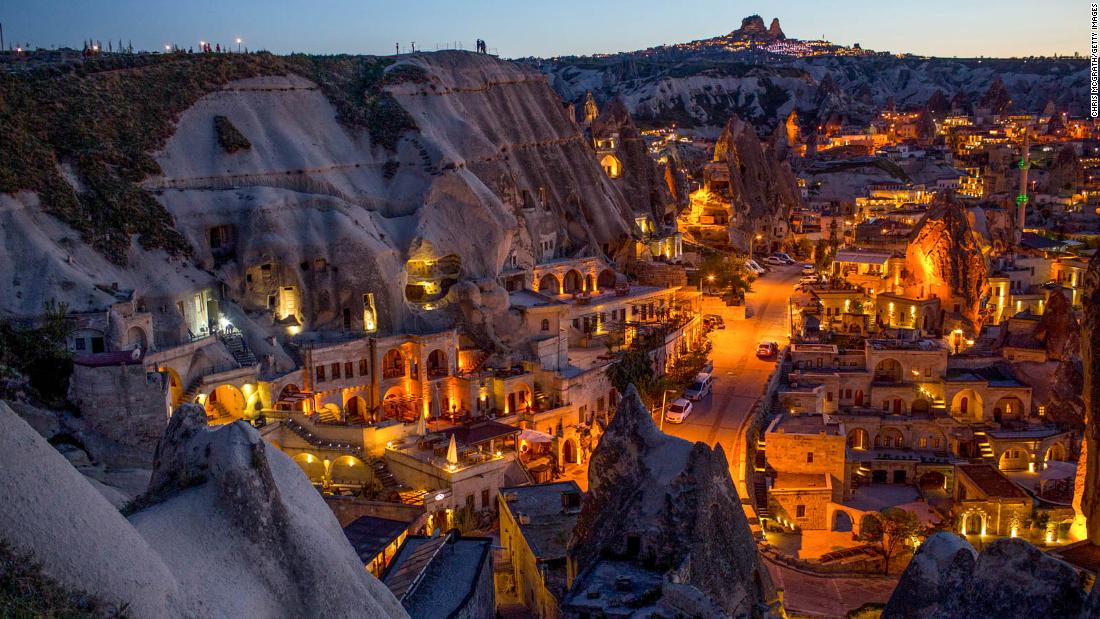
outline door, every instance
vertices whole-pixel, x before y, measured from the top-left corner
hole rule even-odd
[[[857,390],[855,396],[854,402],[856,406],[863,406],[864,400],[864,395],[862,390]]]
[[[898,415],[902,414],[902,401],[899,399],[893,399],[893,414]]]

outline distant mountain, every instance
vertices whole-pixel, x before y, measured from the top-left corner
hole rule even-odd
[[[1087,63],[1084,59],[966,59],[932,58],[873,52],[855,46],[842,48],[827,41],[802,41],[786,37],[776,18],[768,28],[760,15],[745,17],[740,27],[723,36],[608,56],[559,58],[535,61],[559,94],[568,101],[580,103],[589,91],[600,104],[620,97],[639,124],[670,124],[698,128],[717,134],[733,114],[753,123],[760,134],[768,133],[794,109],[808,128],[831,117],[856,123],[868,120],[892,100],[899,109],[922,108],[930,104],[938,112],[970,112],[986,103],[1000,111],[1040,113],[1051,102],[1056,110],[1085,115]]]

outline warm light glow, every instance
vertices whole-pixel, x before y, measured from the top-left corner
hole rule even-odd
[[[442,501],[445,497],[444,493],[439,493],[435,495],[435,500],[438,501]]]
[[[287,331],[289,335],[294,336],[298,335],[301,331],[301,327],[297,325],[288,326]]]
[[[1010,531],[1010,537],[1015,538],[1018,536],[1018,528],[1015,526],[1013,526]]]
[[[715,277],[712,273],[711,275],[708,275],[707,278],[709,282],[713,282],[715,281]]]

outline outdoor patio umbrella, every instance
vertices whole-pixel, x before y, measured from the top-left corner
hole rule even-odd
[[[454,432],[450,436],[450,440],[447,453],[447,459],[448,463],[453,464],[458,464],[458,459],[456,442]]]

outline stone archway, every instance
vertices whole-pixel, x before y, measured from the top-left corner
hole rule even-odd
[[[302,452],[293,457],[294,462],[299,465],[311,483],[318,484],[324,483],[325,477],[325,465],[323,459],[319,458],[311,453]]]
[[[1022,419],[1024,415],[1024,406],[1021,400],[1014,396],[1009,396],[998,399],[994,405],[993,414],[993,419],[997,422]]]
[[[538,292],[552,296],[558,295],[562,293],[562,287],[558,278],[552,273],[545,273],[540,279],[538,285]]]
[[[963,536],[972,535],[986,535],[987,516],[983,510],[975,509],[963,513],[960,517],[960,532]]]
[[[864,393],[862,389],[857,389],[855,393],[854,400],[854,405],[858,407],[864,405]]]
[[[447,355],[441,349],[436,349],[431,351],[427,359],[427,367],[428,377],[431,379],[444,377],[448,375]]]
[[[404,377],[406,373],[406,367],[405,358],[402,352],[398,349],[394,348],[386,352],[382,359],[383,378],[388,379]]]
[[[143,351],[148,350],[148,339],[144,329],[138,326],[131,326],[127,332],[126,337],[126,348],[137,348]]]
[[[349,397],[345,405],[345,420],[350,423],[357,423],[366,424],[372,421],[370,412],[368,411],[367,402],[362,396],[354,395]]]
[[[852,449],[865,450],[869,448],[871,443],[868,431],[863,428],[853,428],[847,435],[847,446]]]
[[[1068,455],[1065,446],[1060,442],[1056,442],[1051,445],[1045,450],[1044,457],[1044,462],[1048,462],[1052,460],[1061,461],[1068,461]]]
[[[169,384],[171,406],[173,410],[183,402],[184,391],[182,381],[178,373],[172,368],[168,366],[162,366],[157,370],[167,375]]]
[[[573,440],[571,439],[566,439],[563,444],[562,449],[562,460],[563,464],[579,464],[579,453]]]
[[[372,478],[372,474],[370,468],[360,459],[354,456],[346,455],[337,458],[331,462],[329,477],[333,484],[357,486],[361,486]]]
[[[838,509],[839,510],[834,511],[831,526],[831,530],[835,532],[850,532],[853,530],[854,522],[851,516],[847,511]]]
[[[1019,445],[1009,445],[998,457],[998,468],[1002,471],[1016,471],[1027,470],[1032,460],[1030,452],[1025,446]]]
[[[210,425],[215,425],[233,422],[244,417],[245,413],[247,400],[239,388],[231,384],[223,384],[217,386],[205,399],[204,405]]]
[[[952,397],[951,407],[950,411],[952,416],[980,420],[984,420],[984,410],[981,396],[973,389],[967,388],[961,390]]]
[[[891,358],[887,358],[878,362],[874,370],[874,378],[875,382],[894,383],[901,382],[903,375],[901,362]]]
[[[583,277],[580,272],[574,269],[570,269],[565,275],[563,282],[563,290],[565,294],[573,294],[582,292],[584,284]]]
[[[601,167],[609,178],[615,179],[620,177],[622,172],[622,165],[618,158],[611,154],[605,154],[600,160]]]
[[[931,409],[931,403],[927,398],[921,397],[913,401],[910,407],[910,412],[915,415],[917,414],[924,415],[929,413]]]

